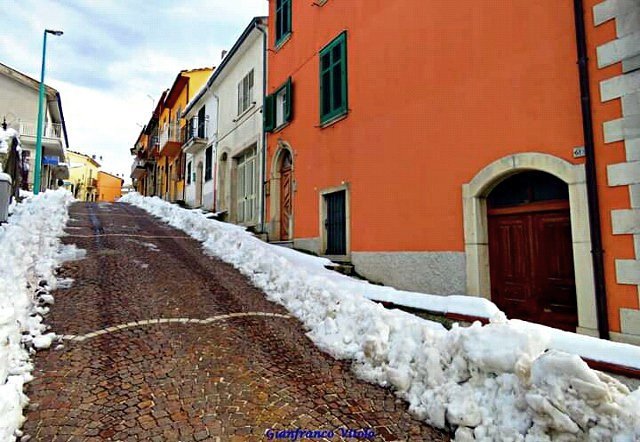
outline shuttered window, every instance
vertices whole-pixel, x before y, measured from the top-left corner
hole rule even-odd
[[[320,53],[320,120],[321,124],[327,123],[347,113],[347,90],[347,61],[346,32],[344,32],[322,49]]]
[[[253,102],[254,71],[253,68],[238,84],[238,115],[239,115],[246,111],[250,107]]]
[[[241,156],[237,158],[237,169],[236,173],[237,181],[237,223],[249,223],[253,221],[256,214],[255,206],[256,202],[256,154],[254,149],[251,149]]]
[[[276,0],[275,29],[275,44],[278,45],[291,33],[292,26],[291,25],[292,20],[291,7],[291,0]]]
[[[285,83],[281,86],[272,94],[266,97],[264,108],[264,127],[265,131],[269,132],[284,125],[284,124],[292,120],[293,106],[293,87],[291,77],[289,77]]]

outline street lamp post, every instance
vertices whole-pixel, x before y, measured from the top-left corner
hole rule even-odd
[[[57,30],[53,30],[47,29],[44,31],[41,76],[39,90],[38,117],[37,124],[36,152],[34,176],[34,184],[33,193],[37,195],[40,191],[42,152],[42,139],[44,112],[44,104],[45,86],[44,82],[47,34],[51,34],[57,36],[61,36],[64,32]]]

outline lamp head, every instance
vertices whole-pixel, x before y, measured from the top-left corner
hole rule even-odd
[[[46,29],[45,32],[51,34],[56,35],[54,36],[59,36],[63,35],[63,31],[57,30]]]

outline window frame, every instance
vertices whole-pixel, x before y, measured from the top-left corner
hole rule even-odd
[[[292,0],[275,0],[275,11],[274,15],[275,19],[275,30],[274,34],[275,38],[275,46],[278,47],[280,46],[288,39],[292,32]],[[287,17],[286,29],[285,31],[283,26],[282,34],[278,36],[279,32],[279,28],[281,24],[281,17],[279,19],[279,15],[281,16],[285,7],[288,11]],[[280,7],[278,7],[278,1],[280,1]]]
[[[280,130],[293,120],[293,86],[292,77],[288,77],[287,80],[272,93],[265,98],[264,111],[264,128],[265,132],[274,132]],[[285,90],[286,98],[284,101],[283,114],[283,122],[278,125],[277,117],[278,107],[278,103],[277,96]]]
[[[251,107],[254,102],[255,76],[254,70],[252,67],[247,73],[239,82],[237,86],[238,92],[238,100],[237,105],[238,109],[237,116],[239,116],[245,113]]]
[[[348,68],[347,45],[347,32],[343,31],[336,37],[319,51],[319,101],[320,125],[323,126],[331,123],[340,118],[348,113]],[[330,88],[329,97],[331,102],[333,102],[334,91],[333,84],[333,71],[338,65],[340,66],[342,87],[341,85],[342,102],[339,107],[333,107],[333,103],[330,104],[330,111],[323,113],[324,104],[323,95],[325,86],[323,83],[323,75],[328,72],[330,81]],[[340,56],[340,60],[333,60],[332,52],[336,46],[341,46]],[[329,55],[329,67],[323,70],[322,60],[325,55]]]
[[[275,128],[273,130],[278,130],[288,124],[292,119],[293,98],[292,91],[292,80],[289,76],[286,81],[273,93],[273,107],[274,105],[273,114]],[[285,93],[285,98],[283,101],[282,118],[283,120],[281,124],[278,124],[278,95],[283,92]]]
[[[204,177],[204,181],[207,182],[211,181],[213,178],[213,146],[208,146],[205,150],[205,156]]]
[[[257,207],[256,207],[258,192],[257,184],[258,180],[257,171],[257,149],[253,147],[242,152],[239,156],[235,158],[237,183],[236,190],[236,218],[238,223],[247,225],[255,222],[257,214]]]

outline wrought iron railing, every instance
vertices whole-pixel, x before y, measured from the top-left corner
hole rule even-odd
[[[208,140],[208,118],[201,119],[196,116],[188,120],[187,124],[183,128],[183,143],[187,143],[189,140],[195,139]]]
[[[45,138],[61,139],[62,135],[62,125],[58,123],[45,122],[43,128],[42,136]],[[20,135],[30,136],[37,137],[37,123],[29,121],[19,121],[19,129]]]

